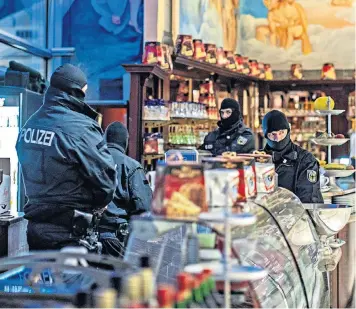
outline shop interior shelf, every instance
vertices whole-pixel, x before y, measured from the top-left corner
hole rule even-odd
[[[206,63],[208,62],[198,61],[187,57],[181,56],[176,56],[174,60],[174,69],[173,73],[177,75],[182,75],[187,77],[191,77],[196,79],[200,79],[205,74],[207,78],[211,75],[216,74],[224,78],[234,79],[240,82],[257,82],[262,80],[256,77],[253,77],[238,73],[228,69],[221,67],[217,65]]]
[[[171,122],[171,120],[143,120],[144,125],[146,128],[149,127],[160,127],[169,125]]]
[[[124,64],[122,65],[128,73],[142,73],[153,74],[162,79],[168,78],[170,74],[170,72],[163,69],[160,66],[156,64]]]
[[[268,81],[268,84],[271,91],[279,91],[283,88],[293,90],[298,90],[296,89],[302,90],[314,88],[316,89],[321,88],[328,88],[334,86],[354,86],[356,80],[352,79],[338,79],[336,80],[276,80]]]

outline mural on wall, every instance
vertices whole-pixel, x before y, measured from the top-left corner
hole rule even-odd
[[[63,21],[62,46],[68,46],[75,47],[76,51],[75,56],[71,61],[74,64],[79,65],[88,76],[88,84],[87,99],[92,100],[115,100],[122,99],[122,94],[119,90],[120,82],[126,72],[120,64],[129,63],[136,63],[141,62],[143,41],[143,0],[93,0],[89,1],[75,0],[70,0],[72,3],[67,10],[63,17]]]
[[[239,4],[239,0],[180,0],[179,25],[179,33],[182,34],[192,35],[195,39],[201,39],[206,43],[211,43],[230,51],[236,51],[238,40],[238,26],[237,17]]]
[[[264,62],[272,63],[273,69],[289,70],[291,63],[301,63],[304,69],[321,69],[323,63],[328,62],[334,63],[336,69],[353,69],[355,65],[355,51],[354,47],[355,29],[355,11],[356,1],[352,0],[240,0],[240,25],[241,29],[239,41],[241,53]]]

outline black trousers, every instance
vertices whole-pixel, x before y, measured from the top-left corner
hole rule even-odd
[[[30,251],[49,250],[59,250],[65,247],[70,246],[80,246],[78,241],[70,237],[70,230],[66,227],[59,225],[52,224],[48,223],[40,223],[28,221],[27,232],[27,239]]]

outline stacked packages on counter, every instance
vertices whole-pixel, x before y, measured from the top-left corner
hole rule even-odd
[[[251,198],[255,197],[257,193],[266,193],[273,192],[276,186],[275,169],[271,156],[259,153],[253,154],[236,155],[235,153],[226,153],[222,156],[214,158],[203,158],[202,164],[183,162],[169,162],[165,165],[157,166],[154,197],[152,207],[153,213],[170,218],[188,218],[195,219],[203,212],[207,212],[210,208],[230,206],[233,207]]]
[[[216,44],[206,43],[204,44],[201,39],[193,39],[191,35],[179,34],[176,40],[174,52],[177,55],[192,58],[195,60],[205,62],[223,67],[239,73],[260,78],[260,79],[273,80],[273,75],[271,65],[262,63],[255,60],[249,60],[248,57],[233,53],[233,51],[225,50],[221,47],[216,47]],[[143,64],[152,64],[156,63],[164,69],[173,69],[172,58],[168,46],[160,43],[161,42],[146,42],[143,60]]]

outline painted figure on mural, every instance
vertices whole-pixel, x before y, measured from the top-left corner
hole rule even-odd
[[[237,44],[237,15],[239,4],[239,0],[210,0],[210,5],[215,8],[220,18],[220,22],[222,26],[223,34],[224,49],[230,51],[235,51]]]
[[[302,53],[306,55],[312,53],[312,48],[307,31],[308,24],[304,8],[294,0],[263,0],[264,4],[268,10],[268,25],[263,25],[256,28],[256,39],[266,43],[269,39],[269,43],[274,46],[279,46],[289,50],[295,40],[301,40],[302,46]]]
[[[121,1],[113,0],[91,0],[92,5],[94,9],[101,17],[99,22],[102,27],[106,30],[116,35],[122,32],[125,28],[128,25],[132,26],[137,33],[143,33],[138,24],[138,15],[140,7],[142,4],[142,0],[119,0]]]

